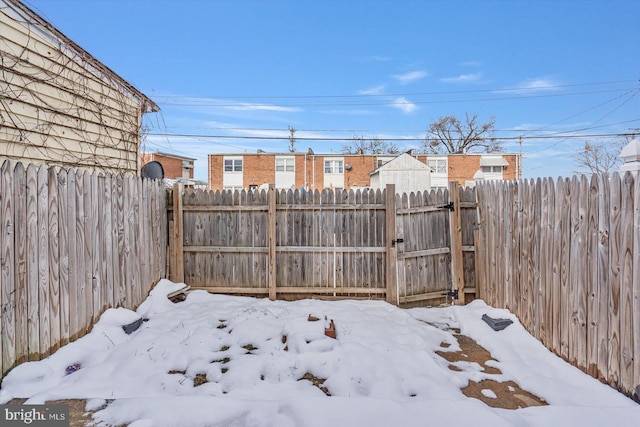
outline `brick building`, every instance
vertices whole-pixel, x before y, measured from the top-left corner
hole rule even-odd
[[[370,173],[397,156],[392,154],[369,155],[365,154],[316,154],[310,150],[306,153],[267,153],[209,154],[208,159],[208,186],[213,190],[263,188],[272,182],[280,189],[305,187],[310,190],[328,188],[362,188],[371,186]],[[428,165],[431,169],[431,187],[446,187],[449,181],[456,181],[463,185],[472,185],[475,179],[515,179],[521,176],[521,160],[519,154],[484,154],[412,155],[416,159]]]
[[[156,161],[160,163],[164,170],[165,178],[172,179],[184,178],[189,179],[194,179],[194,163],[196,159],[177,155],[160,152],[153,152],[151,153],[142,153],[142,163],[143,165],[149,162]]]

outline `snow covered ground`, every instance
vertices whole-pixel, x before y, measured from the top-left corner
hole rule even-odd
[[[105,312],[90,334],[60,349],[46,360],[19,365],[4,378],[0,392],[0,404],[16,397],[29,397],[28,404],[67,398],[88,399],[87,410],[99,409],[93,416],[98,425],[167,426],[422,426],[426,425],[469,426],[640,426],[640,405],[588,376],[556,357],[526,332],[510,312],[491,308],[479,300],[463,307],[402,310],[379,301],[347,301],[331,302],[311,300],[292,302],[214,295],[201,291],[189,292],[186,301],[174,304],[166,296],[183,285],[161,280],[138,310],[112,309]],[[486,379],[514,381],[522,388],[544,399],[549,405],[513,410],[491,408],[478,400],[464,396],[461,390],[468,382]],[[501,374],[486,374],[477,363],[458,362],[459,371],[453,371],[437,351],[454,351],[460,348],[450,328],[457,328],[490,351]],[[514,320],[514,324],[497,333],[480,319],[485,314]],[[138,330],[127,336],[121,327],[142,317],[145,321]],[[336,339],[324,335],[331,320],[335,321]],[[300,380],[306,373],[308,378],[325,379],[324,383],[314,385],[311,380]],[[69,367],[77,364],[79,369],[71,373]],[[321,320],[310,322],[309,315]]]

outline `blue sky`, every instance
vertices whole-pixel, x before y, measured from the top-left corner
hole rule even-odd
[[[518,136],[523,135],[524,177],[571,175],[578,167],[571,158],[586,140],[611,142],[615,134],[628,133],[640,126],[640,0],[576,1],[326,1],[88,0],[26,0],[29,5],[69,37],[158,103],[163,111],[146,117],[152,129],[145,148],[196,157],[195,178],[207,179],[207,153],[287,151],[288,126],[296,128],[296,149],[305,151],[310,147],[317,153],[340,152],[343,140],[357,136],[395,139],[401,149],[417,148],[430,122],[445,115],[477,114],[483,122],[496,117],[496,136],[503,139],[505,152],[519,152]]]

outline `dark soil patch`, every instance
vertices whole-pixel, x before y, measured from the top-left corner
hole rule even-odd
[[[512,381],[503,382],[499,382],[492,380],[483,380],[479,382],[470,382],[468,386],[462,389],[463,394],[468,397],[479,399],[490,407],[516,410],[514,409],[524,408],[532,406],[543,406],[548,404],[544,400],[520,388],[519,385]],[[486,395],[481,392],[484,390],[490,390],[497,396],[494,398]]]
[[[248,344],[242,347],[247,350],[247,354],[250,354],[251,352],[251,351],[259,349],[252,344]]]
[[[518,384],[512,381],[500,382],[494,380],[486,379],[479,382],[470,382],[462,391],[465,396],[478,399],[492,407],[506,409],[515,409],[533,406],[542,406],[547,404],[544,400],[520,388]],[[461,350],[456,352],[446,351],[437,351],[436,353],[451,363],[462,361],[478,363],[486,374],[502,374],[499,369],[487,365],[488,360],[496,361],[487,350],[471,338],[458,333],[454,335],[457,340]],[[454,371],[463,371],[458,367],[452,364],[448,368]],[[442,343],[440,347],[445,348],[451,347],[446,343]],[[495,394],[495,398],[491,396],[489,390]]]
[[[208,382],[207,379],[206,374],[202,373],[198,373],[194,378],[193,383],[194,387],[197,387],[203,384]]]
[[[308,373],[305,373],[303,377],[298,380],[299,381],[306,380],[310,381],[313,385],[320,389],[326,396],[331,396],[327,388],[323,386],[323,385],[326,380],[327,379],[322,379],[317,377],[312,374],[307,372]]]
[[[456,352],[446,351],[437,351],[436,353],[451,363],[460,361],[475,362],[481,365],[485,373],[490,374],[501,374],[501,371],[493,367],[485,365],[490,360],[494,360],[489,352],[478,344],[476,341],[471,338],[464,335],[454,334],[457,340],[461,350]],[[447,348],[448,344],[443,342],[440,347]]]

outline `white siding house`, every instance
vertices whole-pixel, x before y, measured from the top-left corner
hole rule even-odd
[[[142,114],[160,110],[155,103],[103,64],[18,0],[0,0],[0,56],[2,60],[2,72],[0,76],[0,112],[0,159],[10,159],[27,163],[43,163],[65,167],[77,167],[108,172],[122,172],[139,174],[140,166],[139,144]]]
[[[371,188],[378,189],[384,189],[387,184],[395,184],[397,193],[406,193],[429,190],[431,189],[431,171],[429,166],[406,153],[403,153],[371,172],[370,177]]]

